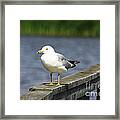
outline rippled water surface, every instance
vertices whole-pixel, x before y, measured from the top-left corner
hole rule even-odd
[[[21,36],[20,41],[20,91],[21,95],[25,93],[28,89],[30,86],[41,84],[41,83],[50,81],[49,75],[48,73],[43,67],[40,61],[40,55],[38,55],[36,54],[37,50],[41,49],[44,45],[50,45],[54,47],[56,52],[58,52],[62,54],[69,59],[76,60],[80,61],[80,64],[77,65],[77,67],[70,69],[66,72],[62,74],[62,77],[72,74],[81,70],[83,70],[91,66],[92,65],[100,63],[100,43],[99,39],[87,38],[88,39],[80,38],[73,38],[55,37],[35,37]],[[56,79],[56,74],[54,74],[54,79]]]

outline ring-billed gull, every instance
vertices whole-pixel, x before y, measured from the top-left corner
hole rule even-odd
[[[60,85],[60,74],[64,72],[65,71],[66,71],[70,68],[72,68],[76,66],[76,64],[80,63],[79,61],[75,61],[67,59],[61,54],[54,52],[56,51],[52,48],[54,47],[49,46],[45,46],[40,50],[38,50],[37,54],[43,54],[41,57],[41,61],[43,65],[50,73],[50,77],[51,81],[50,85],[53,85],[52,80],[52,73],[58,73],[58,84],[56,85]]]

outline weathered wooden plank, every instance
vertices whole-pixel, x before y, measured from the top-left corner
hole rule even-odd
[[[31,87],[29,90],[29,92],[19,98],[22,100],[37,100],[48,99],[46,100],[55,99],[72,99],[72,94],[74,93],[76,94],[73,98],[75,98],[75,96],[79,97],[79,98],[83,96],[82,94],[85,93],[85,86],[86,88],[85,84],[88,82],[91,82],[91,86],[95,81],[95,83],[99,82],[100,78],[100,65],[99,64],[95,65],[84,71],[81,71],[72,75],[64,77],[61,81],[61,85],[60,86],[56,86],[57,82],[56,83],[55,81],[53,86],[48,85],[48,83],[44,83],[40,85]],[[92,88],[91,89],[92,91]]]

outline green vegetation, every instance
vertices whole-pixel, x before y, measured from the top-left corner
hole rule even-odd
[[[76,37],[99,37],[100,35],[100,21],[98,20],[21,20],[20,23],[20,34],[23,35],[32,35],[49,36],[59,36]]]

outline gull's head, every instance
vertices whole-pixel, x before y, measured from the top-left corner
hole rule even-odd
[[[43,46],[41,50],[38,50],[37,54],[39,54],[44,53],[42,54],[49,53],[54,53],[55,52],[53,48],[54,47],[48,46],[44,46],[44,48]]]

